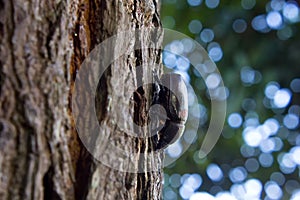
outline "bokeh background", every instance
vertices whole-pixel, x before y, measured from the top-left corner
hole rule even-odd
[[[227,108],[227,116],[222,134],[212,152],[204,158],[200,158],[199,150],[210,119],[210,98],[207,94],[208,87],[217,89],[220,80],[220,76],[213,76],[205,80],[196,72],[187,59],[163,52],[163,62],[166,67],[182,74],[189,82],[197,94],[200,111],[198,116],[201,126],[197,134],[188,124],[186,129],[188,133],[177,143],[167,150],[167,156],[174,158],[180,157],[177,161],[165,169],[163,199],[199,199],[203,200],[218,199],[226,200],[237,199],[287,199],[300,200],[300,134],[299,130],[300,100],[300,16],[299,1],[269,0],[162,0],[161,18],[164,27],[184,33],[201,44],[207,51],[210,57],[216,64],[221,74],[226,88]],[[174,41],[171,45],[179,51],[191,49],[189,41]],[[182,152],[182,141],[192,144],[186,152]]]

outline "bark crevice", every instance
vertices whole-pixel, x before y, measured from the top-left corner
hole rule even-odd
[[[148,172],[144,174],[121,172],[96,161],[85,147],[77,134],[71,108],[72,93],[76,76],[81,64],[93,48],[106,39],[121,31],[129,30],[134,31],[141,27],[152,27],[157,26],[159,19],[154,19],[158,9],[156,3],[152,0],[145,2],[134,0],[84,0],[43,2],[39,0],[23,1],[6,1],[0,0],[0,32],[1,36],[0,41],[0,151],[0,199],[71,199],[142,199],[147,198],[160,199],[161,184],[152,180],[161,180],[160,172]],[[147,110],[152,92],[147,87],[136,89],[137,85],[142,85],[150,79],[148,74],[152,74],[153,63],[159,63],[157,59],[159,52],[149,49],[134,50],[134,43],[127,43],[128,38],[122,38],[115,42],[115,50],[122,48],[128,50],[126,55],[116,59],[99,84],[97,96],[95,100],[98,119],[117,146],[129,152],[142,153],[149,149],[150,141],[131,136],[112,122],[123,117],[123,122],[129,124],[127,119],[130,115],[141,125],[147,123]],[[145,32],[135,39],[141,45],[149,45],[149,33]],[[141,169],[150,161],[141,155],[134,160]],[[138,98],[131,102],[132,95],[127,92],[137,90]],[[82,97],[83,103],[88,92],[83,90]],[[161,168],[161,159],[157,160],[157,168]],[[138,71],[138,66],[147,66]],[[87,117],[86,113],[82,113],[82,118]],[[93,146],[100,145],[94,140]],[[129,106],[126,110],[123,105]]]

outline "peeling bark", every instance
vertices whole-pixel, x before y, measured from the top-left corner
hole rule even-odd
[[[0,199],[157,199],[161,199],[162,175],[160,170],[152,172],[138,173],[121,172],[110,168],[95,160],[91,154],[85,148],[78,136],[72,116],[71,101],[75,78],[81,64],[91,51],[104,40],[121,31],[128,30],[135,30],[142,27],[157,27],[160,23],[158,15],[158,3],[153,0],[146,1],[128,0],[76,0],[72,1],[10,0],[0,0],[0,142]],[[148,120],[146,113],[152,93],[146,88],[139,94],[140,98],[131,104],[129,109],[112,112],[107,111],[129,102],[131,94],[127,94],[128,90],[136,88],[138,82],[142,83],[151,81],[151,75],[155,64],[160,64],[160,51],[155,49],[143,49],[134,51],[132,46],[126,46],[120,40],[116,48],[128,48],[128,54],[121,57],[112,65],[116,66],[107,71],[100,82],[96,101],[97,114],[99,121],[112,136],[119,146],[134,151],[142,151],[150,148],[151,143],[133,139],[129,140],[125,133],[114,126],[111,121],[131,115],[139,123],[144,123]],[[141,37],[134,40],[146,47],[150,41],[150,33],[144,32]],[[159,170],[162,166],[162,155],[158,153],[154,164]],[[139,65],[147,66],[140,72],[136,69]]]

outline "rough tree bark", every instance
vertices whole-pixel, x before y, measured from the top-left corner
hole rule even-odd
[[[157,27],[160,23],[158,16],[158,2],[154,0],[64,0],[53,0],[49,1],[35,0],[0,0],[0,128],[0,199],[157,199],[161,198],[162,177],[161,170],[142,173],[131,173],[119,171],[106,166],[95,160],[82,144],[76,132],[71,106],[72,93],[77,72],[81,64],[95,46],[105,39],[123,30],[133,30],[143,27]],[[99,85],[97,97],[97,110],[99,121],[111,135],[112,139],[119,145],[138,152],[149,148],[150,142],[146,143],[139,140],[127,140],[122,131],[117,129],[111,122],[116,118],[123,118],[131,114],[138,124],[147,121],[146,111],[149,106],[147,99],[151,98],[151,92],[143,89],[134,100],[129,110],[124,109],[118,105],[128,104],[131,95],[126,92],[135,88],[138,82],[149,82],[155,63],[160,65],[160,50],[150,49],[133,50],[133,46],[127,46],[121,42],[116,44],[118,48],[128,48],[128,54],[121,57],[112,65],[116,67],[108,70]],[[145,31],[132,43],[139,43],[146,47],[149,42],[149,33]],[[157,155],[154,162],[155,168],[161,169],[162,163],[161,153]],[[147,66],[139,75],[135,67],[139,65]],[[108,112],[113,108],[118,108],[120,112]]]

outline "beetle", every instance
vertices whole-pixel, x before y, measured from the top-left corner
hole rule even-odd
[[[157,150],[166,148],[173,143],[182,136],[188,116],[188,94],[186,85],[181,75],[174,73],[167,73],[162,75],[157,86],[155,83],[154,93],[155,91],[154,97],[155,95],[152,105],[157,104],[161,105],[165,109],[166,117],[165,123],[163,127],[153,137],[153,141]]]

